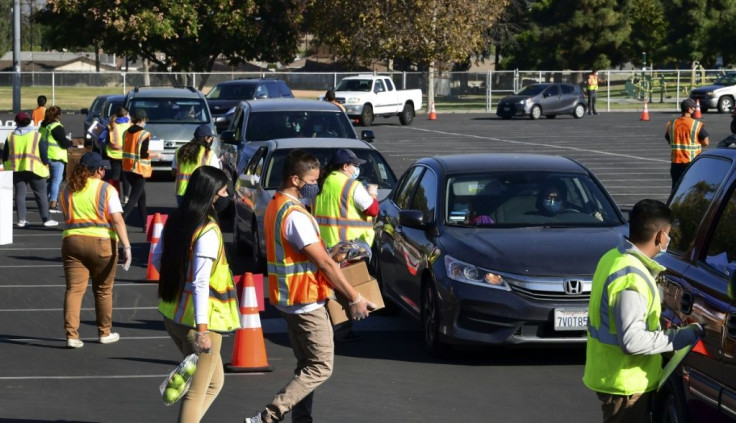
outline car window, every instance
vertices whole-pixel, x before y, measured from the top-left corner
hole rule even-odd
[[[266,84],[258,84],[258,85],[255,91],[254,96],[255,99],[264,99],[269,98],[268,90],[267,89]]]
[[[256,175],[260,176],[262,171],[265,160],[265,154],[267,150],[266,148],[259,148],[253,156],[250,161],[245,171],[245,174],[252,175]]]
[[[549,89],[545,92],[545,96],[556,96],[560,95],[559,87],[557,85],[553,85],[549,87]]]
[[[669,205],[673,215],[673,224],[670,232],[671,240],[668,250],[676,254],[683,254],[690,249],[694,241],[701,222],[713,199],[715,194],[725,179],[731,166],[731,161],[725,158],[707,157],[700,157],[693,162],[683,176],[670,200]]]
[[[535,96],[541,93],[547,87],[544,85],[539,85],[535,84],[526,87],[521,90],[521,91],[517,93],[517,95],[528,96]]]
[[[400,209],[409,209],[411,196],[421,175],[425,168],[422,166],[416,166],[411,170],[404,174],[404,176],[394,195],[394,201]]]
[[[492,225],[502,227],[539,226],[572,226],[577,227],[600,226],[619,226],[624,224],[613,203],[601,187],[588,174],[548,172],[489,172],[455,175],[447,179],[445,220],[450,224],[480,226]]]
[[[574,92],[574,87],[570,85],[561,85],[561,89],[563,94],[573,94]]]
[[[286,84],[284,81],[278,81],[278,87],[280,91],[281,95],[281,97],[288,98],[294,98],[293,94],[290,89]]]
[[[332,138],[356,138],[354,130],[349,120],[340,111],[317,111],[313,112],[299,111],[286,111],[258,112],[252,111],[249,117],[246,132],[246,140],[251,141],[263,141],[277,139],[300,137],[311,138],[315,137]]]
[[[121,106],[123,106],[123,102],[108,102],[105,106],[105,107],[102,113],[102,117],[107,118],[108,118],[116,113]]]
[[[376,92],[384,92],[385,90],[385,88],[383,82],[380,80],[376,80],[375,89]]]
[[[335,91],[359,91],[370,92],[372,87],[372,79],[342,79],[338,84],[335,89]]]
[[[173,124],[180,123],[210,123],[208,108],[206,103],[203,99],[197,98],[133,98],[129,105],[130,114],[134,115],[136,110],[141,109],[146,111],[149,124],[154,123],[169,123]]]
[[[711,238],[708,243],[707,254],[705,258],[705,263],[713,269],[726,277],[730,277],[736,269],[736,226],[732,223],[736,222],[736,190],[732,190],[727,201],[717,219],[718,222]]]
[[[243,126],[243,121],[245,114],[245,109],[238,107],[234,113],[234,117],[230,127],[234,132],[234,140],[241,140],[241,134]]]
[[[386,85],[388,89],[388,91],[393,91],[394,89],[394,88],[393,84],[391,80],[387,78],[386,80],[385,78]]]
[[[97,97],[93,102],[91,106],[90,105],[89,113],[94,116],[99,116],[101,111],[101,109],[105,101],[105,97]]]
[[[256,86],[256,84],[250,83],[245,84],[239,83],[230,83],[226,84],[217,84],[205,97],[210,100],[244,100],[253,99]]]
[[[269,98],[280,98],[281,94],[277,83],[275,82],[267,82],[266,85],[266,90],[267,88]]]
[[[395,186],[396,178],[388,164],[378,151],[366,148],[352,148],[352,151],[360,158],[367,162],[360,165],[360,177],[357,179],[365,184],[377,184],[379,189],[391,189]],[[283,165],[286,157],[292,150],[290,149],[281,149],[275,151],[268,160],[266,166],[263,186],[267,189],[276,189],[281,185]],[[332,148],[308,148],[307,150],[316,156],[323,168],[329,160],[334,154],[338,147]]]
[[[424,172],[416,191],[411,200],[411,209],[422,211],[424,222],[427,223],[434,222],[435,212],[437,204],[437,176],[430,169]]]

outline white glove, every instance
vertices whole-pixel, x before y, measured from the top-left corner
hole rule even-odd
[[[209,335],[209,331],[205,331],[203,332],[196,332],[195,343],[195,354],[205,353],[209,353],[213,344]]]
[[[128,271],[130,267],[132,260],[132,258],[131,247],[129,246],[123,248],[123,254],[125,261],[123,265],[123,269],[124,271]]]
[[[368,301],[363,298],[362,295],[358,294],[358,298],[354,301],[349,303],[349,307],[350,315],[353,320],[361,320],[366,318],[369,316],[369,312],[376,309],[376,305]]]

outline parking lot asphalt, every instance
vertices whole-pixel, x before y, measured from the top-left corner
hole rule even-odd
[[[130,272],[118,271],[114,293],[114,330],[121,334],[121,342],[108,345],[97,344],[91,289],[85,295],[80,332],[86,346],[78,350],[65,349],[63,322],[64,277],[60,259],[61,228],[43,228],[31,195],[27,199],[32,227],[14,230],[14,242],[0,248],[0,422],[86,422],[175,421],[177,407],[164,407],[157,386],[181,358],[166,333],[157,309],[156,284],[144,282],[149,245],[136,226],[129,228],[135,257]],[[403,315],[376,315],[356,324],[361,340],[337,344],[335,373],[315,396],[315,420],[326,422],[433,422],[456,421],[557,422],[601,420],[596,398],[582,386],[583,348],[543,349],[487,349],[464,351],[446,361],[429,358],[422,349],[419,324]],[[565,116],[535,121],[524,119],[502,120],[486,114],[441,114],[433,122],[420,114],[412,126],[400,126],[396,118],[375,121],[376,146],[387,158],[398,176],[417,158],[436,154],[490,152],[557,154],[579,160],[598,176],[620,206],[626,208],[642,198],[666,199],[670,190],[668,146],[663,137],[666,121],[678,115],[674,113],[650,113],[651,121],[641,123],[638,113],[606,113],[578,120]],[[282,321],[270,306],[261,316],[269,362],[275,371],[264,374],[228,374],[224,388],[203,422],[240,421],[264,405],[289,379],[295,365]],[[147,184],[149,212],[170,212],[175,205],[172,181],[156,178]],[[730,115],[706,114],[703,119],[714,145],[729,133]],[[75,133],[82,133],[79,115],[65,115],[61,121]],[[248,270],[248,263],[231,251],[231,263],[235,274]],[[233,338],[225,337],[222,352],[224,363],[231,360]]]

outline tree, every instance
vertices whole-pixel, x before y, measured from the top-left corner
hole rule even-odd
[[[13,15],[12,10],[13,4],[13,0],[0,0],[0,16],[6,16],[6,18],[0,20],[0,55],[2,55],[6,52],[12,50],[13,34]]]
[[[51,27],[54,47],[78,46],[83,43],[96,45],[108,51],[133,58],[148,59],[159,71],[182,72],[210,72],[218,56],[224,56],[232,65],[249,60],[276,61],[291,61],[296,54],[300,23],[305,4],[303,0],[242,0],[235,2],[227,0],[117,0],[113,2],[98,0],[49,0],[46,8],[37,14],[37,20]],[[207,80],[200,78],[200,89]]]
[[[663,3],[659,0],[631,0],[630,6],[628,14],[632,30],[629,40],[625,45],[628,59],[640,65],[639,61],[642,53],[646,52],[648,59],[648,67],[660,65],[667,60],[665,40],[667,36],[668,25],[665,19]]]

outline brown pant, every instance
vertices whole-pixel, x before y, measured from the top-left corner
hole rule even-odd
[[[197,368],[192,378],[190,388],[181,402],[179,413],[178,422],[182,423],[191,422],[195,423],[201,420],[221,390],[224,384],[224,373],[221,352],[222,336],[218,333],[210,331],[209,335],[212,341],[211,352],[198,355]],[[173,322],[168,319],[164,319],[165,327],[177,347],[185,357],[195,352],[194,348],[195,344],[196,330]]]
[[[110,335],[112,326],[113,286],[118,259],[117,243],[114,239],[85,236],[73,235],[64,238],[62,242],[62,257],[66,283],[64,311],[66,338],[79,339],[80,314],[82,302],[89,281],[91,278],[94,296],[98,334],[100,337]]]
[[[597,393],[598,398],[602,402],[603,420],[604,423],[647,423],[651,422],[650,407],[653,396],[652,392],[629,395],[617,395]]]

